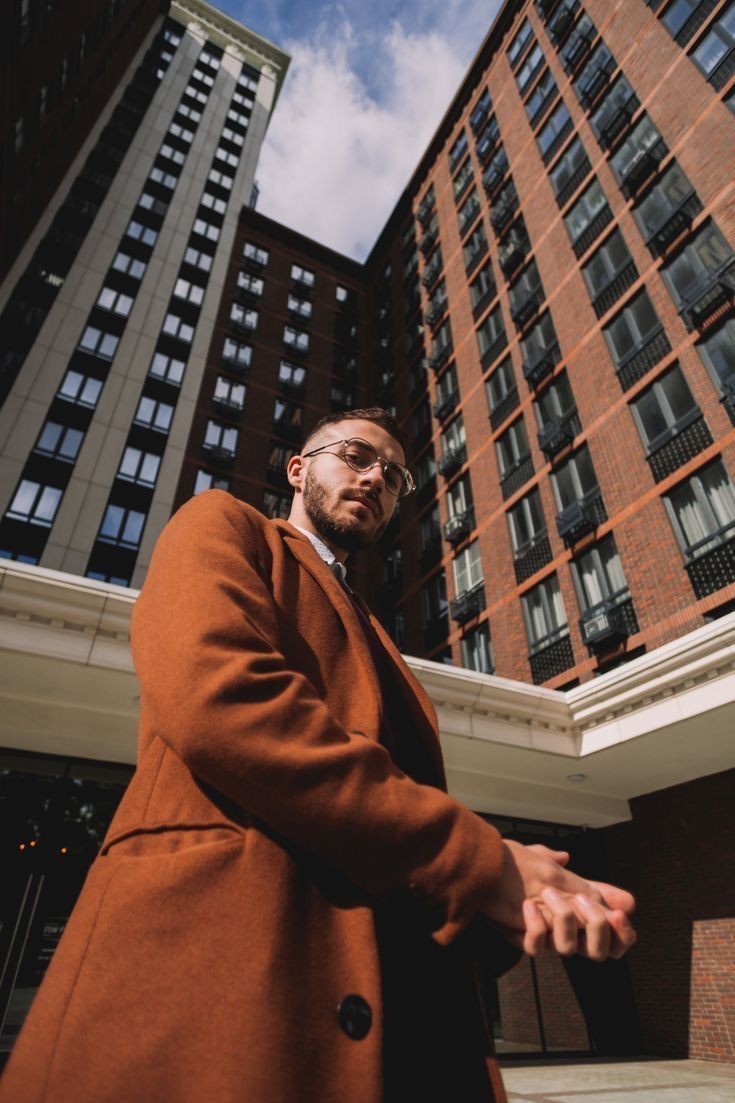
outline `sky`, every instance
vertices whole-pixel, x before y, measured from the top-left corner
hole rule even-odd
[[[292,60],[261,151],[256,178],[260,191],[257,210],[359,261],[366,257],[449,104],[465,72],[500,7],[502,0],[343,0],[214,0],[215,5],[289,53]]]

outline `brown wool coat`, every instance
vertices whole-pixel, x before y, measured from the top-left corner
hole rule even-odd
[[[372,622],[393,662],[415,733],[435,771],[435,784],[421,784],[398,771],[380,743],[380,693],[365,637],[348,598],[306,538],[285,521],[270,521],[222,491],[206,491],[176,513],[160,537],[132,622],[133,653],[142,688],[138,768],[111,825],[0,1084],[0,1103],[380,1103],[382,1095],[381,987],[373,902],[409,890],[435,917],[434,940],[446,946],[473,920],[479,898],[498,878],[503,853],[496,831],[447,795],[432,704],[376,621]],[[342,1031],[335,1011],[344,996],[363,996],[373,1011],[372,1027],[359,1042]]]

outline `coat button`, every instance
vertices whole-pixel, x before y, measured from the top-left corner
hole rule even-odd
[[[351,993],[342,999],[337,1008],[337,1014],[340,1026],[347,1036],[354,1040],[361,1040],[366,1036],[372,1026],[372,1012],[369,1004],[363,997]]]

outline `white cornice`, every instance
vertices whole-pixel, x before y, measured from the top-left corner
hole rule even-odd
[[[598,826],[628,818],[631,797],[735,766],[731,733],[735,716],[735,614],[730,614],[566,693],[410,657],[406,660],[428,692],[437,710],[451,791],[477,810]],[[138,592],[38,567],[0,560],[0,744],[9,747],[129,762],[134,762],[138,691],[129,651],[129,621]],[[578,784],[569,777],[582,774],[586,780]]]

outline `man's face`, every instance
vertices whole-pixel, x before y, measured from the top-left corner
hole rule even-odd
[[[396,506],[397,497],[386,489],[382,468],[377,463],[370,471],[359,472],[352,469],[338,454],[326,450],[305,460],[305,474],[302,485],[302,509],[316,531],[327,543],[347,551],[354,551],[372,544],[382,535]],[[380,457],[403,464],[405,460],[402,448],[384,429],[369,421],[355,419],[329,425],[309,447],[318,447],[329,442],[358,437],[372,444]]]

